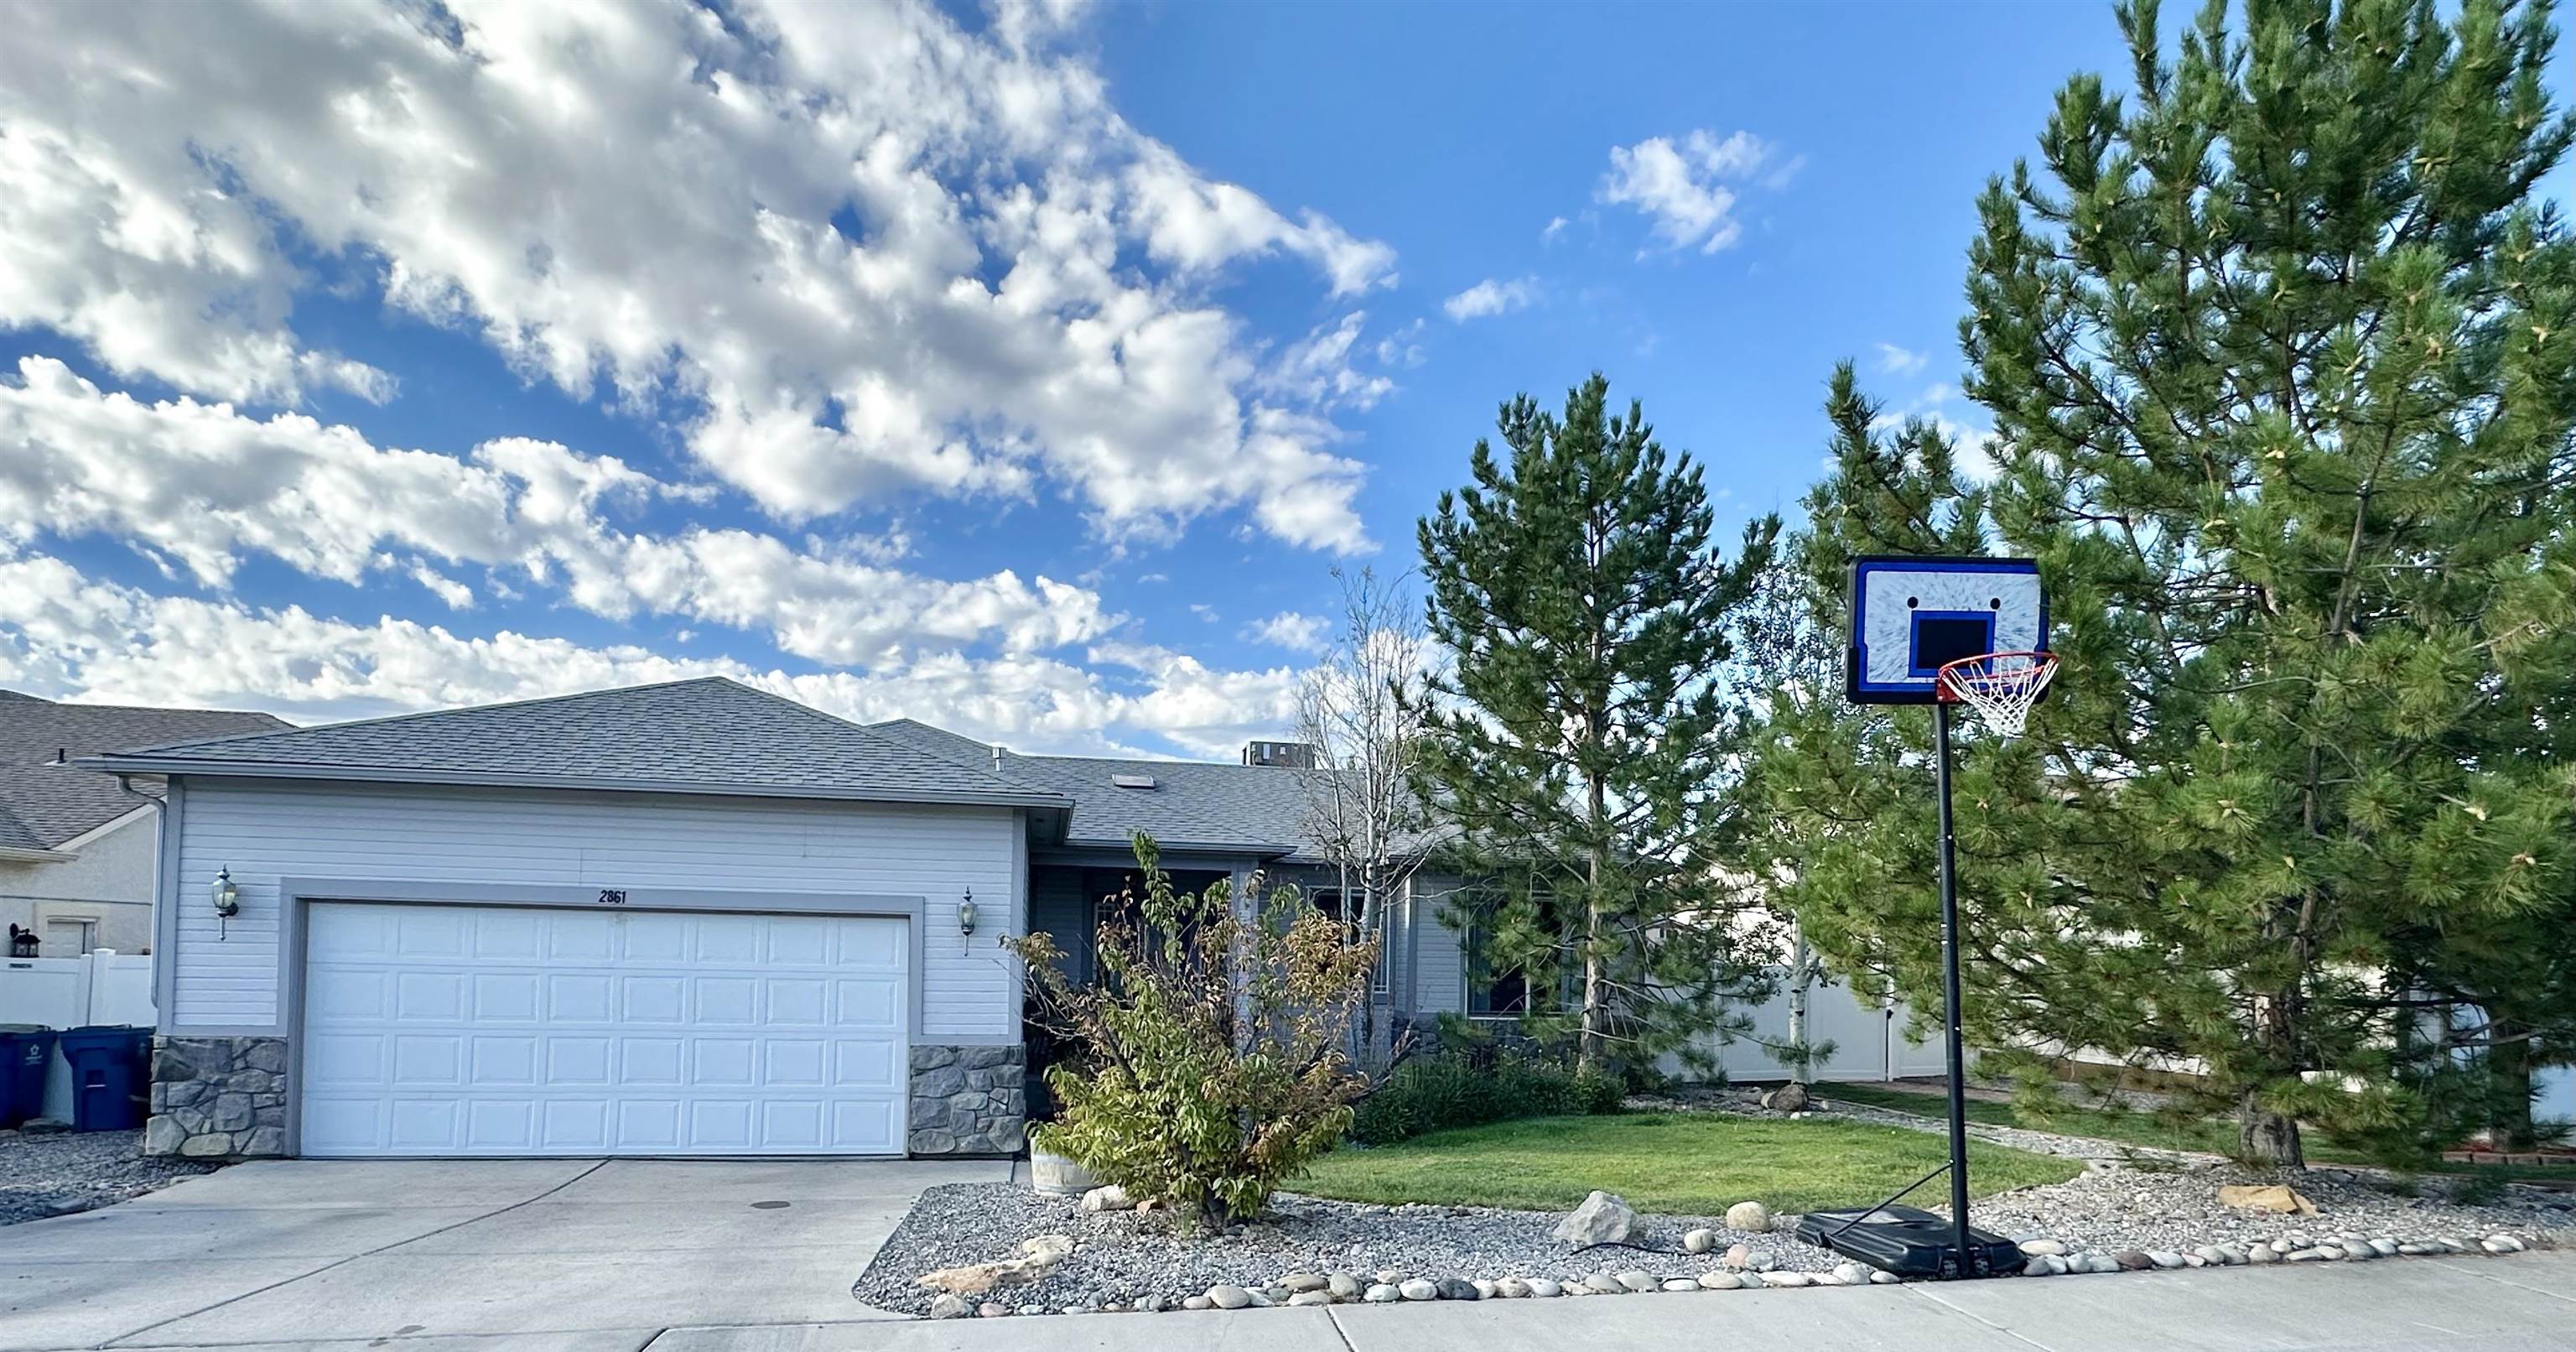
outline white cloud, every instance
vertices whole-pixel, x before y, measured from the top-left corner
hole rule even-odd
[[[906,494],[1027,496],[1045,482],[1082,501],[1106,533],[1169,532],[1209,509],[1240,508],[1285,541],[1345,552],[1368,547],[1351,505],[1360,466],[1332,454],[1325,410],[1259,384],[1258,341],[1211,296],[1224,269],[1266,255],[1299,259],[1338,297],[1391,284],[1393,252],[1313,213],[1285,215],[1245,188],[1208,179],[1116,114],[1101,76],[1062,39],[1078,5],[1011,5],[973,32],[924,3],[824,7],[754,0],[728,7],[457,0],[429,7],[267,2],[171,8],[146,25],[92,5],[20,10],[0,60],[0,324],[54,328],[85,344],[122,376],[153,376],[197,395],[281,405],[325,383],[385,397],[386,375],[304,343],[293,330],[295,297],[331,284],[481,337],[529,378],[670,417],[709,470],[791,521]]]
[[[1352,355],[1365,323],[1365,312],[1353,311],[1334,323],[1317,327],[1302,339],[1287,346],[1259,377],[1259,387],[1321,410],[1352,409],[1366,411],[1395,389],[1394,382],[1382,374],[1361,372],[1352,363]]]
[[[1540,237],[1543,244],[1552,243],[1560,236],[1569,224],[1568,218],[1560,215],[1552,217],[1542,230]]]
[[[1958,390],[1945,382],[1935,382],[1902,407],[1883,412],[1872,423],[1872,431],[1893,431],[1915,421],[1929,423],[1941,436],[1953,444],[1955,468],[1972,483],[1990,483],[2000,470],[1992,454],[1997,437],[1991,428],[1971,425],[1952,418],[1943,409],[1958,397]]]
[[[1897,375],[1910,375],[1921,371],[1928,364],[1929,354],[1912,350],[1891,343],[1879,342],[1874,345],[1877,352],[1877,369],[1882,372]]]
[[[1324,646],[1329,623],[1322,617],[1294,611],[1285,611],[1245,625],[1237,634],[1243,641],[1267,644],[1301,652],[1320,652]]]
[[[668,657],[636,645],[597,646],[506,630],[479,637],[391,616],[364,624],[318,616],[297,607],[258,609],[227,601],[161,596],[86,578],[71,564],[45,555],[12,557],[0,547],[0,684],[44,695],[82,699],[268,710],[296,722],[317,722],[720,674],[862,721],[910,715],[1025,751],[1131,751],[1138,738],[1161,738],[1195,756],[1227,756],[1249,737],[1279,735],[1292,721],[1295,671],[1214,671],[1194,659],[1153,647],[1114,647],[1100,657],[1141,677],[1117,682],[1064,661],[1028,654],[979,659],[952,652],[931,652],[874,672],[789,673],[728,660]]]
[[[1443,304],[1444,312],[1455,322],[1501,314],[1527,307],[1534,302],[1538,291],[1536,279],[1526,277],[1512,280],[1484,279],[1473,286],[1448,298]]]
[[[1120,623],[1095,593],[1041,576],[1027,582],[1009,570],[958,583],[884,567],[885,537],[835,548],[814,540],[799,546],[749,530],[693,526],[668,535],[621,529],[613,517],[659,498],[694,496],[606,456],[587,456],[553,443],[510,437],[480,444],[467,458],[375,446],[354,429],[288,413],[257,421],[227,406],[181,398],[152,404],[100,389],[50,358],[22,358],[16,383],[0,376],[0,541],[101,532],[168,558],[204,587],[227,588],[244,555],[265,554],[310,575],[359,585],[400,557],[421,560],[405,571],[453,608],[471,604],[472,591],[426,561],[476,566],[526,585],[553,585],[579,609],[621,620],[641,611],[764,631],[782,650],[832,664],[902,661],[908,649],[989,642],[1015,654],[1092,641]]]
[[[1691,131],[1678,142],[1660,136],[1609,151],[1611,167],[1597,191],[1602,203],[1631,206],[1654,221],[1654,234],[1672,249],[1696,248],[1710,254],[1733,246],[1741,236],[1741,224],[1733,215],[1739,194],[1730,184],[1757,183],[1766,188],[1781,188],[1803,163],[1803,158],[1781,161],[1773,147],[1749,132],[1739,131],[1722,138],[1704,129]]]

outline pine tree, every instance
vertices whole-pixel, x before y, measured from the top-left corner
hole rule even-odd
[[[1633,402],[1623,419],[1607,412],[1608,382],[1596,373],[1553,415],[1524,395],[1502,405],[1498,426],[1508,465],[1480,438],[1471,455],[1472,485],[1441,496],[1436,514],[1419,524],[1429,632],[1455,660],[1432,678],[1422,776],[1427,792],[1458,829],[1458,865],[1488,884],[1470,905],[1475,962],[1490,972],[1518,972],[1532,996],[1523,1028],[1544,1041],[1570,1035],[1585,1069],[1645,1066],[1720,1027],[1725,1000],[1759,994],[1765,971],[1740,919],[1746,901],[1726,882],[1733,804],[1713,788],[1738,725],[1717,676],[1729,655],[1728,623],[1772,554],[1777,519],[1754,522],[1731,565],[1711,546],[1712,516],[1698,466],[1667,454]]]
[[[2565,913],[2575,779],[2562,741],[2576,610],[2576,245],[2537,187],[2563,160],[2576,126],[2549,106],[2547,7],[2469,0],[2454,17],[2405,0],[2255,0],[2238,34],[2213,2],[2165,58],[2152,2],[2120,8],[2136,90],[2124,101],[2087,75],[2064,86],[2040,143],[2045,175],[2023,165],[1983,194],[1962,327],[1967,393],[1993,417],[1992,477],[1970,478],[1940,430],[1917,422],[1888,433],[1845,369],[1834,383],[1835,471],[1810,499],[1812,535],[1797,543],[1823,613],[1839,615],[1842,566],[1854,551],[1991,551],[2039,558],[2064,667],[2024,739],[1966,746],[1957,785],[1970,1027],[1986,1047],[2087,1046],[2205,1069],[2207,1099],[2233,1109],[2247,1158],[2301,1163],[2300,1122],[2418,1137],[2441,1108],[2396,1071],[2413,1034],[2408,981],[2475,970],[2455,936],[2565,946],[2538,928]],[[1771,729],[1761,774],[1795,832],[1790,896],[1812,939],[1839,963],[1886,963],[1921,1007],[1935,985],[1927,720],[1919,710],[1855,712],[1817,703],[1784,711]]]

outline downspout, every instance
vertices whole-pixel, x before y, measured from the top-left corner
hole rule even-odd
[[[151,912],[151,931],[154,941],[151,946],[151,988],[155,1001],[155,1026],[166,1026],[167,1012],[157,1008],[164,989],[163,965],[172,958],[164,950],[171,946],[159,942],[161,931],[161,911],[165,905],[175,905],[176,878],[164,879],[160,876],[167,857],[167,796],[149,794],[133,787],[131,774],[117,773],[115,777],[120,792],[141,799],[153,808],[155,825],[153,901]]]

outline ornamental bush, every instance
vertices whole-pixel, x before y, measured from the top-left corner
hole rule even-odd
[[[1134,841],[1143,884],[1105,902],[1095,939],[1098,979],[1085,987],[1068,982],[1054,960],[1061,955],[1042,931],[1011,941],[1030,971],[1036,1021],[1070,1052],[1045,1073],[1059,1112],[1034,1138],[1136,1196],[1171,1206],[1212,1230],[1258,1214],[1278,1186],[1336,1143],[1351,1124],[1351,1103],[1364,1085],[1344,1055],[1375,961],[1375,944],[1350,942],[1343,927],[1290,888],[1266,889],[1257,877],[1240,898],[1223,882],[1194,895],[1174,892],[1149,837]]]
[[[1432,1132],[1526,1117],[1606,1114],[1618,1111],[1626,1086],[1615,1076],[1602,1072],[1574,1070],[1538,1057],[1507,1052],[1485,1059],[1455,1052],[1405,1062],[1357,1104],[1351,1136],[1363,1144],[1384,1145]]]

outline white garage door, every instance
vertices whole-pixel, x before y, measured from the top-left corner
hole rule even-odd
[[[300,1149],[305,1155],[901,1154],[905,1122],[908,936],[904,919],[325,902],[308,910]]]

